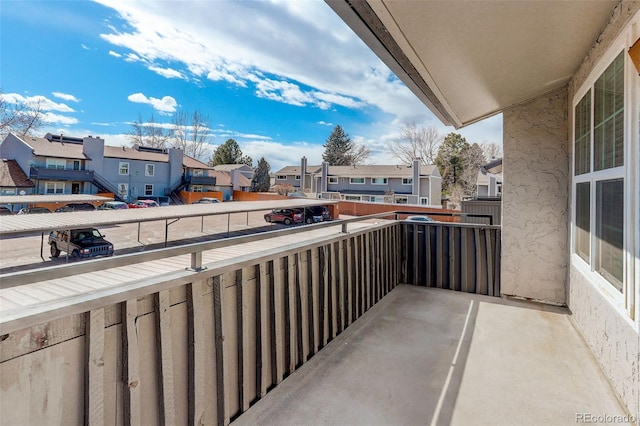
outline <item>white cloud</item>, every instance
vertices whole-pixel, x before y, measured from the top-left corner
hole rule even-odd
[[[84,44],[81,44],[81,47],[85,50],[91,50],[89,47]]]
[[[318,124],[328,126],[334,126],[334,124],[330,122],[320,121],[319,120]]]
[[[3,99],[8,102],[14,104],[21,103],[32,108],[39,106],[44,111],[54,111],[71,113],[76,111],[63,103],[57,103],[41,95],[31,96],[26,97],[16,93],[9,93],[5,94],[2,94]]]
[[[79,121],[75,118],[49,112],[45,112],[42,116],[42,121],[49,123],[53,123],[67,125],[73,125],[78,123]]]
[[[81,101],[78,98],[73,95],[60,92],[52,92],[53,95],[58,98],[69,101],[77,102]]]
[[[300,164],[300,161],[303,156],[307,157],[309,165],[319,165],[322,161],[322,155],[323,149],[322,145],[304,143],[288,144],[284,144],[279,142],[255,140],[253,141],[244,141],[240,143],[243,154],[251,156],[255,164],[263,156],[269,163],[271,168],[271,172],[275,172],[286,166]]]
[[[175,78],[186,79],[186,77],[180,72],[176,70],[169,68],[163,68],[156,66],[151,65],[148,69],[162,76],[168,78]]]
[[[107,53],[110,53],[108,54],[117,58],[121,58],[122,56],[121,54],[111,50]]]
[[[161,114],[170,114],[175,112],[178,104],[174,98],[170,96],[165,96],[160,99],[152,97],[148,97],[141,93],[136,93],[128,96],[128,100],[135,103],[139,103],[151,105],[153,108]]]

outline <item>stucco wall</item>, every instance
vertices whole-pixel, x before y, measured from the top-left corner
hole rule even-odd
[[[619,397],[625,404],[632,415],[640,416],[640,336],[629,320],[624,318],[626,314],[618,312],[579,270],[571,265],[569,276],[569,296],[568,305],[573,314],[572,319],[590,347]],[[569,84],[568,98],[570,102],[599,61],[633,16],[640,13],[640,2],[623,1],[614,11],[608,24],[596,42]],[[573,126],[571,113],[569,114],[570,128]],[[568,142],[570,154],[573,148],[571,141]],[[637,318],[636,323],[640,322]]]
[[[565,286],[567,270],[567,213],[568,181],[567,122],[566,118],[567,94],[565,88],[504,111],[504,160],[502,258],[502,293],[559,304],[566,303]]]

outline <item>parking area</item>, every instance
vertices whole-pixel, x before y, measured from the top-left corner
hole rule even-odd
[[[264,219],[264,214],[271,210],[237,213],[199,217],[182,218],[168,225],[167,241],[169,246],[251,233],[268,231],[280,228],[287,228],[285,224],[267,223]],[[47,242],[48,232],[43,237],[39,231],[37,234],[20,235],[0,239],[0,272],[4,273],[66,263],[68,258],[63,254],[57,259],[51,259]],[[141,251],[164,247],[165,235],[165,220],[147,222],[112,225],[98,228],[114,246],[116,255]],[[44,237],[43,253],[44,261],[40,258],[41,242]],[[138,228],[140,233],[140,239],[138,242]]]

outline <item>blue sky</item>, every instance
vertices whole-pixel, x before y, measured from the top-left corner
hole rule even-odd
[[[5,99],[27,101],[39,99],[46,112],[43,132],[62,133],[72,136],[100,135],[111,145],[128,144],[127,136],[132,122],[141,117],[145,120],[154,115],[156,122],[169,124],[176,110],[198,110],[209,117],[209,140],[213,148],[233,137],[244,152],[256,160],[264,155],[274,171],[286,165],[297,164],[304,154],[311,164],[320,164],[323,144],[336,124],[340,124],[355,142],[367,145],[371,150],[370,164],[396,163],[387,150],[387,143],[397,139],[406,123],[414,122],[420,126],[436,126],[445,134],[455,129],[443,126],[322,0],[214,1],[101,0],[97,1],[3,1],[0,11],[0,83]],[[458,131],[470,142],[502,142],[501,116],[497,116]]]

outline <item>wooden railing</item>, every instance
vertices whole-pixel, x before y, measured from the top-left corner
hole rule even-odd
[[[114,288],[79,302],[69,301],[55,314],[40,313],[32,318],[16,318],[3,324],[5,334],[0,337],[0,378],[3,387],[0,402],[0,424],[158,424],[228,424],[295,371],[401,282],[499,295],[499,228],[456,224],[414,224],[387,220],[367,228],[348,230],[344,221],[342,232],[234,259],[203,265],[198,251],[232,243],[228,240],[135,255],[146,261],[164,256],[192,253],[191,268],[118,290]],[[88,269],[88,262],[48,272],[50,276],[65,277]],[[136,257],[108,260],[95,265],[116,267],[122,262],[135,262]],[[26,272],[24,280],[40,279],[46,271]],[[15,276],[11,285],[19,285],[23,278]],[[289,233],[305,232],[300,228],[290,228]],[[248,236],[246,241],[254,241],[258,236]]]

